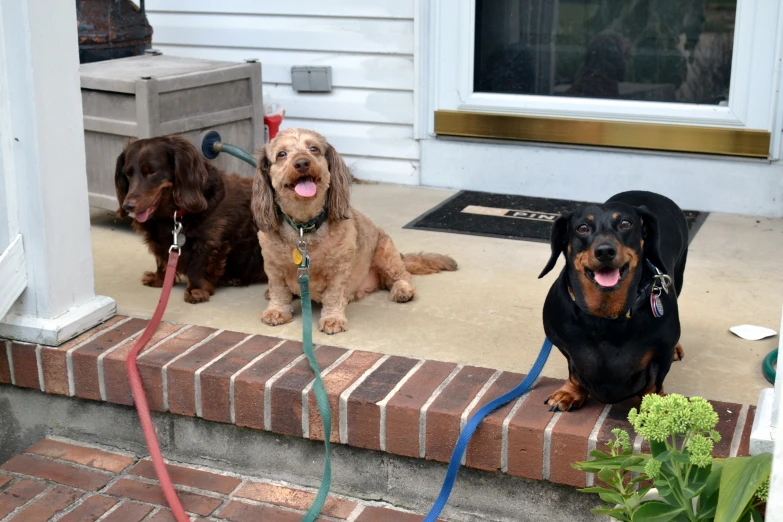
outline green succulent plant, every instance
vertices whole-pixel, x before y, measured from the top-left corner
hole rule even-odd
[[[613,440],[608,441],[609,453],[594,450],[590,455],[594,459],[572,464],[575,468],[595,475],[604,485],[582,489],[583,492],[597,494],[607,505],[593,509],[593,513],[607,515],[626,522],[761,522],[759,507],[767,500],[772,455],[767,453],[754,456],[719,459],[713,457],[714,444],[720,442],[721,436],[715,429],[719,419],[711,404],[701,397],[686,398],[675,393],[667,396],[649,395],[644,398],[639,409],[631,409],[628,419],[638,435],[650,443],[650,455],[633,455],[629,434],[624,430],[612,430]],[[658,500],[645,499],[653,484],[657,490]]]

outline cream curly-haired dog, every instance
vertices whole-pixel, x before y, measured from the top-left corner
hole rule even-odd
[[[428,274],[456,270],[457,263],[448,256],[436,254],[399,254],[390,237],[361,213],[350,207],[349,198],[351,177],[342,158],[320,133],[302,129],[288,129],[281,132],[259,152],[252,199],[252,208],[269,284],[269,305],[262,315],[262,322],[273,326],[290,322],[292,318],[292,300],[300,291],[293,255],[300,237],[299,228],[304,227],[308,253],[310,257],[310,290],[312,299],[323,304],[319,330],[332,334],[347,330],[346,307],[349,302],[360,299],[380,288],[390,289],[390,301],[407,302],[416,295],[411,274]]]

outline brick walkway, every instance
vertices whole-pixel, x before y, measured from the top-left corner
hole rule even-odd
[[[137,362],[150,409],[319,441],[323,439],[321,420],[312,389],[313,377],[299,342],[197,326],[163,323]],[[332,442],[416,458],[448,462],[460,431],[471,413],[518,384],[524,377],[517,373],[320,345],[315,351],[332,409]],[[588,458],[590,450],[602,447],[614,427],[632,431],[626,417],[635,402],[606,406],[589,399],[582,409],[564,414],[549,412],[543,400],[563,382],[543,377],[531,392],[489,415],[477,430],[467,450],[466,465],[472,468],[581,487],[592,484],[593,477],[572,468],[570,463]],[[59,347],[0,341],[0,382],[50,393],[129,406],[133,404],[124,359],[148,321],[136,318],[117,316]],[[715,445],[715,457],[748,455],[750,431],[756,407],[713,401],[723,441]]]
[[[169,522],[175,520],[166,505],[151,462],[129,454],[100,449],[65,440],[44,439],[0,467],[0,522]],[[194,521],[269,522],[299,522],[315,496],[313,491],[287,485],[275,484],[215,470],[171,464],[169,470],[185,509]],[[322,520],[360,522],[417,522],[423,520],[421,516],[340,496],[331,496],[324,507]]]

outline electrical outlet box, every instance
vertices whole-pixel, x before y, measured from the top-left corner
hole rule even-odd
[[[291,70],[293,89],[298,92],[331,92],[332,88],[331,70],[331,66],[293,66]]]

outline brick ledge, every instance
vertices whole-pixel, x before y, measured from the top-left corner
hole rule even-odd
[[[323,440],[321,421],[312,390],[312,376],[299,342],[197,326],[162,323],[138,363],[150,409],[315,440]],[[446,462],[470,413],[517,385],[524,375],[484,368],[409,358],[322,345],[315,348],[333,414],[332,442],[404,456]],[[570,467],[571,462],[586,459],[590,450],[603,447],[613,428],[631,429],[625,417],[635,401],[608,407],[590,400],[581,410],[565,414],[548,412],[543,400],[563,382],[543,377],[530,393],[489,415],[476,432],[468,448],[465,464],[472,468],[581,487],[592,484],[593,478]],[[133,402],[123,360],[146,325],[146,320],[117,316],[63,345],[54,347],[9,341],[0,344],[0,383],[39,390],[43,392],[131,406]],[[715,448],[716,457],[747,455],[755,406],[711,401],[721,420],[717,428],[724,438]],[[643,449],[637,439],[636,450]]]

